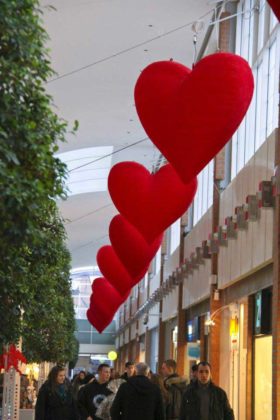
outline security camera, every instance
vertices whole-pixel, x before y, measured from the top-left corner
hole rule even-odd
[[[147,313],[146,313],[143,318],[143,324],[146,325],[147,325],[149,321],[149,317]]]

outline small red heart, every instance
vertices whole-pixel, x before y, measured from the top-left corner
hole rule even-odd
[[[103,275],[115,289],[119,292],[121,296],[124,296],[127,292],[129,290],[143,278],[149,266],[144,267],[141,272],[138,272],[137,276],[133,277],[129,274],[127,270],[118,257],[112,246],[107,245],[100,248],[97,254],[97,263],[100,270]]]
[[[188,182],[202,170],[209,161],[213,158],[232,136],[238,127],[247,111],[253,95],[254,83],[252,72],[247,62],[242,58],[233,54],[225,53],[218,53],[207,56],[197,63],[192,71],[181,64],[169,61],[155,62],[144,69],[137,81],[135,88],[135,103],[140,120],[146,132],[152,141],[176,170],[183,181]]]
[[[100,332],[111,322],[115,314],[119,307],[126,299],[129,293],[129,290],[126,294],[126,296],[121,296],[108,281],[104,278],[101,277],[94,280],[92,286],[92,294],[90,300],[90,307],[87,313],[88,319],[96,329]]]
[[[133,225],[126,220],[123,216],[119,214],[114,217],[111,222],[109,228],[109,238],[116,253],[128,272],[133,278],[140,274],[148,266],[158,250],[162,241],[163,234],[160,235],[149,245],[144,238]]]
[[[171,165],[166,165],[160,168],[160,170],[153,175],[143,166],[135,162],[122,162],[113,166],[109,174],[108,183],[108,187],[112,200],[119,211],[144,237],[151,244],[168,227],[174,222],[187,210],[193,199],[197,188],[197,182],[196,178],[187,184],[183,183]]]
[[[277,17],[280,22],[280,1],[278,0],[268,0],[268,2],[273,10],[274,13]]]

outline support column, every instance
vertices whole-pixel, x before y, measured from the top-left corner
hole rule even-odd
[[[219,225],[220,190],[220,182],[225,179],[225,148],[223,148],[215,158],[214,167],[214,180],[213,205],[212,232],[216,232],[216,229]],[[215,316],[215,325],[211,329],[209,336],[209,361],[212,367],[212,374],[213,380],[217,385],[219,384],[220,368],[220,338],[221,312],[218,312]],[[227,20],[220,23],[219,28],[219,51],[230,51],[230,20]],[[219,292],[219,299],[215,291],[218,286],[213,284],[210,287],[210,312],[211,316],[216,311],[222,307],[222,291]],[[214,253],[211,258],[211,275],[218,276],[218,253]],[[229,16],[230,12],[225,12],[221,14],[221,18]]]
[[[183,282],[180,282],[179,286],[178,295],[178,321],[177,356],[177,370],[179,375],[183,376],[185,373],[186,349],[187,351],[186,332],[186,311],[182,309],[183,303]],[[180,245],[180,266],[184,261],[184,228],[181,224]]]
[[[159,320],[158,332],[159,336],[158,343],[158,368],[159,374],[161,371],[161,366],[165,359],[165,325],[163,321],[161,316]],[[163,282],[164,272],[164,256],[163,254],[161,259],[160,280],[160,284],[161,286]],[[159,303],[159,311],[162,315],[163,311],[163,301],[162,299]]]

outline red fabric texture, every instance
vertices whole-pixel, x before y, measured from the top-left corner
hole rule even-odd
[[[280,0],[268,0],[268,2],[273,10],[279,21],[280,21]]]
[[[139,231],[150,244],[168,227],[174,222],[187,210],[193,199],[197,188],[197,182],[196,177],[187,184],[183,183],[172,166],[168,164],[162,167],[155,174],[151,174],[145,167],[138,163],[134,162],[122,162],[113,166],[109,174],[108,181],[108,188],[112,199],[119,212]]]
[[[252,72],[247,62],[242,58],[236,55],[228,53],[219,53],[207,56],[197,63],[192,71],[180,63],[168,61],[155,62],[144,69],[137,81],[135,88],[135,103],[140,120],[148,136],[177,171],[183,182],[188,182],[196,176],[230,139],[240,124],[249,106],[253,95],[254,83]]]
[[[16,349],[16,347],[13,343],[9,348],[8,352],[4,352],[0,357],[0,372],[3,368],[7,373],[12,366],[17,372],[19,372],[21,375],[21,371],[19,369],[19,363],[23,363],[26,364],[27,362],[26,358],[24,356],[20,351]],[[5,366],[6,364],[6,368],[5,370]]]
[[[133,225],[126,220],[123,216],[119,214],[114,217],[111,222],[109,228],[109,235],[112,246],[120,260],[123,264],[128,272],[132,277],[136,277],[141,272],[146,269],[158,250],[162,241],[163,234],[161,234],[149,245],[144,238]]]
[[[97,254],[97,263],[100,270],[103,275],[115,289],[119,292],[121,296],[124,296],[127,292],[129,290],[143,278],[149,266],[144,267],[141,272],[139,272],[133,277],[129,274],[127,270],[117,255],[112,246],[107,245],[100,248]]]
[[[101,277],[94,280],[92,286],[92,294],[90,300],[90,306],[87,312],[87,316],[89,321],[97,330],[100,333],[108,326],[113,319],[114,315],[118,309],[121,304],[125,301],[128,296],[130,291],[127,292],[125,296],[121,296],[109,282],[104,278]]]

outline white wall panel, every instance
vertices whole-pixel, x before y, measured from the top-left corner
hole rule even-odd
[[[225,287],[239,278],[254,270],[260,266],[270,261],[272,254],[273,216],[273,209],[269,208],[260,208],[260,218],[256,221],[252,222],[248,221],[248,229],[244,230],[238,230],[237,239],[228,239],[228,247],[220,247],[218,262],[218,269],[219,275],[218,279],[220,288]],[[220,210],[220,225],[224,224],[225,217],[234,215],[236,207],[245,203],[247,195],[254,194],[258,191],[260,182],[266,180],[270,180],[274,171],[275,142],[277,137],[277,130],[275,130],[269,138],[260,148],[221,195]]]
[[[178,297],[178,286],[177,288],[167,295],[163,300],[162,320],[165,321],[176,316],[177,315]]]
[[[198,269],[194,270],[192,275],[188,276],[188,278],[184,280],[183,289],[183,299],[182,306],[184,310],[193,304],[198,302],[208,297],[209,295],[209,279],[211,272],[211,259],[204,259],[205,263],[203,265],[199,265]]]

